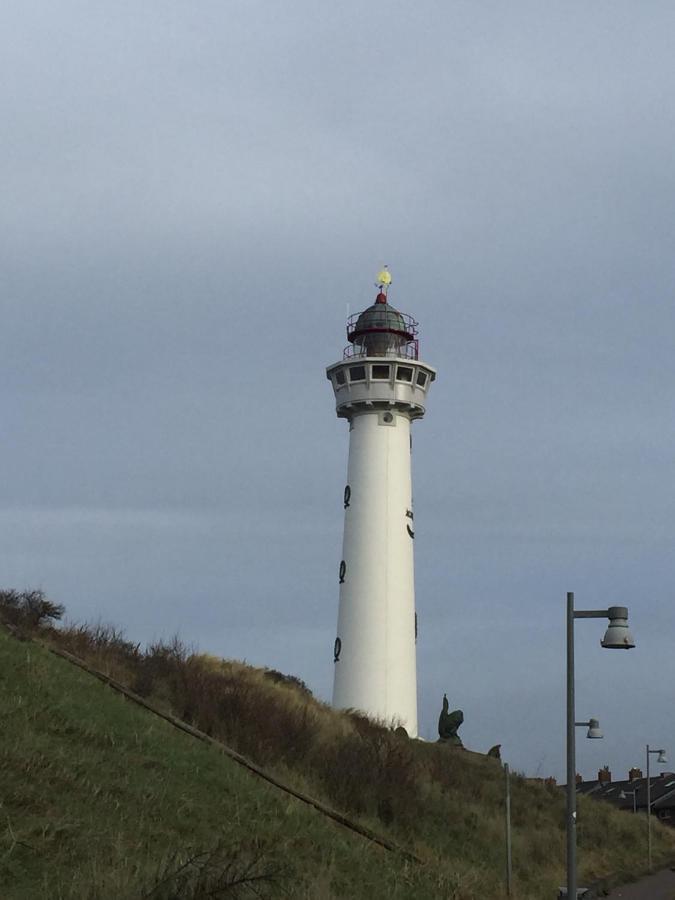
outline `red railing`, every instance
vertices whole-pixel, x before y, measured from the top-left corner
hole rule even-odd
[[[350,345],[343,351],[343,358],[371,356],[386,356],[418,359],[419,342],[418,337],[418,322],[411,316],[393,309],[383,304],[377,311],[370,309],[365,313],[355,313],[347,318],[347,335]],[[382,354],[369,351],[366,346],[370,335],[389,335],[393,336],[392,344],[398,344],[397,348],[392,346],[391,350]],[[362,316],[367,319],[365,328]],[[361,327],[358,326],[361,319]]]
[[[411,341],[417,339],[419,323],[410,315],[393,310],[389,307],[382,305],[382,312],[371,315],[369,319],[369,328],[357,330],[357,323],[363,313],[357,313],[350,315],[347,321],[347,338],[352,341],[354,334],[388,332],[408,337]],[[402,321],[403,328],[395,328],[391,326],[397,319]]]
[[[396,352],[392,352],[391,357],[377,355],[377,358],[385,359],[401,357],[416,360],[418,359],[419,345],[419,341],[415,339],[399,347]],[[343,359],[372,356],[371,357],[375,358],[375,354],[370,353],[364,348],[350,343],[343,351]]]

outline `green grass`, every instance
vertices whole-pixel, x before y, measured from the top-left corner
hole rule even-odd
[[[434,876],[408,865],[264,783],[218,753],[130,703],[83,672],[34,645],[10,639],[0,629],[0,800],[0,895],[7,900],[143,897],[172,856],[221,846],[234,860],[262,856],[262,870],[282,871],[269,896],[313,897],[431,897]]]
[[[225,664],[249,685],[244,693],[256,698],[256,713],[285,707],[310,720],[324,758],[322,769],[299,727],[291,751],[276,759],[274,747],[266,738],[260,752],[271,771],[297,788],[316,795],[419,855],[425,863],[413,865],[365,840],[247,772],[231,760],[132,703],[86,673],[34,643],[17,641],[0,628],[0,896],[5,900],[117,900],[146,897],[158,900],[212,896],[252,898],[255,886],[262,896],[300,898],[497,900],[503,896],[503,772],[493,760],[434,745],[409,741],[332,711],[283,683],[276,683],[239,664]],[[564,880],[564,800],[560,789],[512,778],[515,896],[524,900],[551,898]],[[644,820],[579,798],[579,853],[582,881],[593,881],[617,871],[629,878],[645,870]],[[210,853],[225,881],[249,871],[263,879],[237,891],[207,894],[168,878],[163,890],[152,888],[190,856]],[[675,833],[654,823],[654,850],[656,863],[675,857]],[[378,792],[364,798],[360,813],[355,789],[365,758]],[[162,702],[180,715],[165,682],[156,682]],[[246,739],[244,721],[232,733],[240,742]],[[217,708],[215,687],[208,714]],[[215,717],[208,730],[219,733]],[[397,803],[398,791],[408,804]]]

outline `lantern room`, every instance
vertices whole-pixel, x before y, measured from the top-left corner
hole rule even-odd
[[[418,323],[410,316],[400,312],[388,304],[386,294],[381,291],[376,298],[376,302],[361,313],[350,316],[347,323],[347,337],[350,344],[344,351],[343,358],[358,356],[379,357],[400,357],[412,359],[418,359]]]

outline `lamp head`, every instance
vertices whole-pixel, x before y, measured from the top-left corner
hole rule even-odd
[[[609,625],[603,638],[601,644],[604,648],[617,649],[630,649],[635,647],[635,643],[628,627],[628,611],[626,607],[613,606],[608,609],[607,613],[609,620]]]
[[[586,737],[589,739],[602,739],[604,736],[597,719],[591,718],[589,721],[589,725]]]
[[[668,760],[666,755],[665,750],[661,749],[660,751],[659,749],[659,754],[656,761],[660,764],[667,764]]]

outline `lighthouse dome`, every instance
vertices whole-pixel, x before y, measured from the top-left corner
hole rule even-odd
[[[353,344],[356,353],[372,356],[402,356],[409,355],[406,351],[407,346],[416,341],[416,324],[412,318],[400,312],[386,302],[384,295],[379,295],[377,302],[350,320],[348,327],[348,340]]]
[[[375,303],[360,314],[356,322],[355,331],[382,330],[406,332],[407,328],[405,321],[401,313],[389,304]]]

